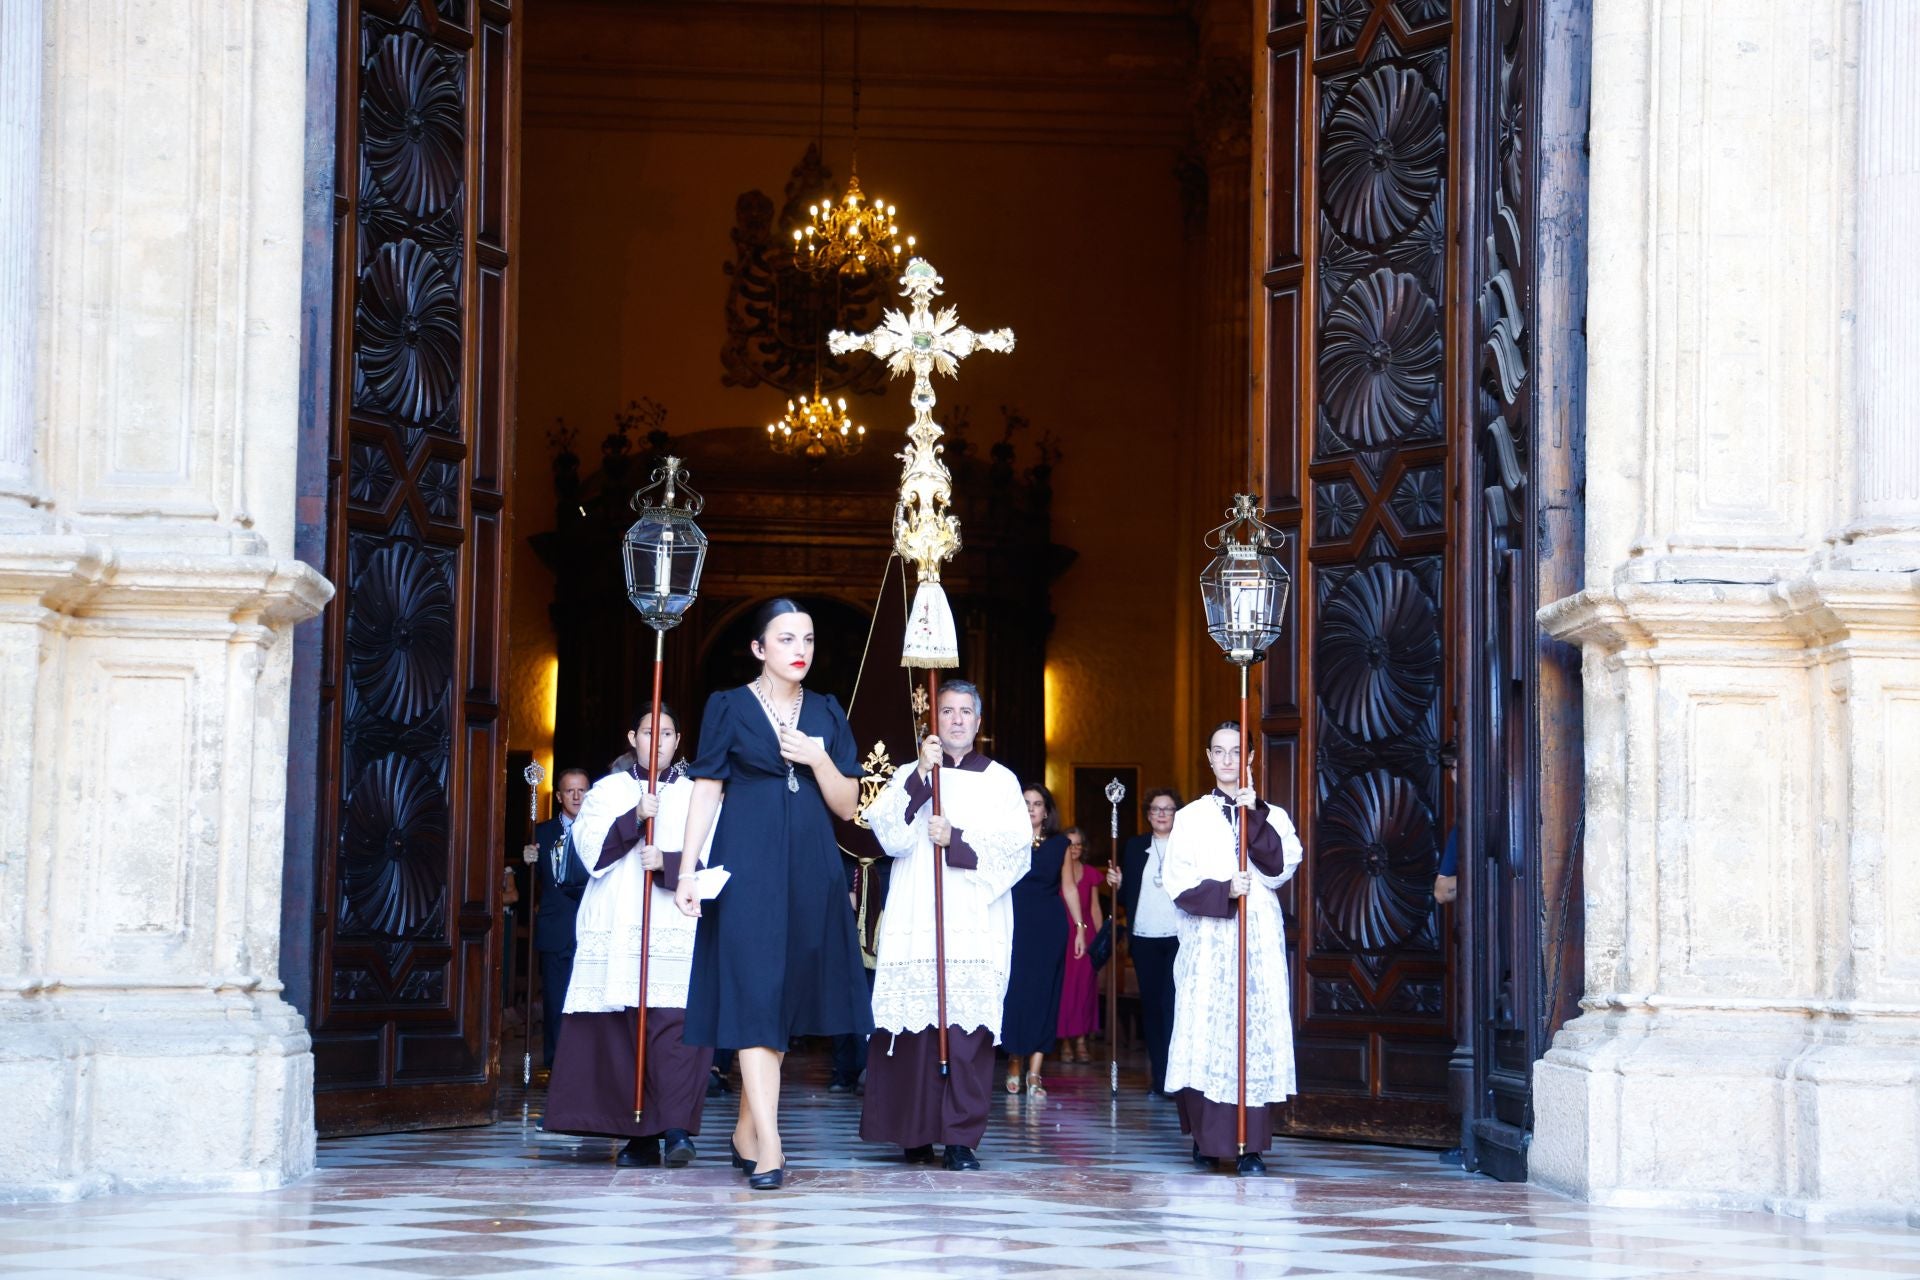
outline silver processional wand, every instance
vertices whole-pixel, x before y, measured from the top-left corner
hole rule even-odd
[[[1209,634],[1240,672],[1239,739],[1240,787],[1252,786],[1249,765],[1249,670],[1279,638],[1292,579],[1277,553],[1285,538],[1284,532],[1264,522],[1256,494],[1235,494],[1228,520],[1207,534],[1203,545],[1218,553],[1200,577]],[[1237,1155],[1246,1154],[1246,1126],[1248,931],[1248,896],[1237,899],[1238,947],[1237,1074]],[[1236,809],[1239,875],[1248,871],[1248,827]]]
[[[704,498],[691,488],[679,458],[667,455],[652,474],[651,482],[635,494],[630,504],[640,517],[626,532],[622,550],[628,598],[655,635],[648,757],[648,793],[657,797],[665,633],[678,625],[696,598],[709,540],[693,521],[704,507]],[[642,1120],[645,1073],[652,881],[650,873],[642,881],[633,1107],[635,1122]],[[654,818],[644,822],[644,844],[654,845]]]
[[[1118,1096],[1117,1044],[1118,1040],[1117,999],[1120,959],[1119,887],[1111,890],[1112,904],[1107,918],[1110,940],[1107,963],[1107,1033],[1110,1055],[1110,1094]],[[1107,785],[1104,793],[1110,804],[1110,865],[1117,867],[1119,863],[1119,806],[1128,790],[1116,775]]]
[[[536,949],[534,931],[536,926],[539,882],[538,867],[540,852],[533,834],[538,824],[539,787],[545,776],[545,769],[536,761],[526,765],[523,776],[529,787],[529,840],[522,850],[523,860],[529,868],[528,937],[526,972],[526,990],[523,1015],[523,1086],[529,1085],[532,1077],[531,1054],[531,1013]]]

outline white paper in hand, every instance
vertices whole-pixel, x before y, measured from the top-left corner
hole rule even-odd
[[[701,867],[694,876],[699,899],[703,901],[716,898],[730,878],[730,872],[723,866]]]

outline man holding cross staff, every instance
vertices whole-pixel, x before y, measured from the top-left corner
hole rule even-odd
[[[936,401],[931,375],[957,376],[960,361],[977,351],[1010,352],[1016,339],[1008,329],[977,333],[958,323],[955,308],[944,307],[936,315],[931,302],[942,293],[943,279],[926,259],[913,258],[902,274],[900,293],[910,301],[909,311],[887,310],[881,327],[865,335],[830,332],[827,345],[836,356],[864,350],[887,362],[892,376],[912,375],[914,420],[909,429],[900,492],[893,517],[896,551],[916,566],[918,583],[907,626],[902,666],[927,670],[928,704],[936,718],[942,714],[937,671],[958,666],[957,635],[953,614],[939,581],[940,566],[960,549],[959,521],[950,509],[951,475],[939,456],[940,428],[931,415]],[[949,845],[943,857],[930,861],[932,967],[937,1061],[940,1078],[950,1080],[954,1046],[949,1033],[946,874],[954,850]],[[943,812],[939,747],[929,744],[924,784],[930,804],[928,826],[943,830],[950,826]],[[948,1163],[956,1167],[972,1167],[971,1143],[948,1139]],[[869,1054],[868,1112],[873,1114],[875,1062]],[[875,976],[875,1007],[881,1005],[884,950]],[[898,879],[889,894],[889,914],[901,888]],[[978,699],[975,695],[974,729],[977,733]],[[927,1147],[924,1141],[910,1145],[915,1150]],[[965,1153],[956,1166],[956,1148]]]
[[[925,739],[919,760],[903,766],[864,814],[883,849],[895,859],[878,937],[873,1004],[875,1030],[868,1054],[868,1077],[860,1131],[863,1139],[902,1146],[910,1161],[931,1160],[935,1142],[945,1145],[945,1166],[953,1171],[979,1168],[976,1152],[988,1121],[994,1059],[1011,962],[1013,911],[1008,891],[1029,870],[1030,828],[1020,785],[1013,772],[976,751],[982,701],[973,684],[955,679],[941,686],[935,712],[936,732]],[[932,780],[946,774],[943,815],[932,814]],[[935,877],[946,881],[936,905]]]

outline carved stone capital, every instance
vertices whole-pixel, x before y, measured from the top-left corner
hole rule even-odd
[[[1854,648],[1889,644],[1904,648],[1920,647],[1920,572],[1898,574],[1831,569],[1772,584],[1628,583],[1588,590],[1542,607],[1536,618],[1554,638],[1616,654],[1655,650],[1672,653],[1708,645],[1739,652],[1742,662],[1808,662],[1807,650],[1839,645]]]

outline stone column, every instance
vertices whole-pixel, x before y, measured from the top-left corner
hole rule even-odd
[[[1535,1072],[1534,1180],[1603,1203],[1752,1207],[1816,1216],[1904,1219],[1920,1201],[1920,779],[1920,574],[1861,571],[1836,553],[1835,534],[1879,500],[1878,477],[1853,478],[1883,440],[1851,378],[1859,138],[1875,138],[1874,60],[1901,74],[1883,31],[1920,21],[1902,0],[1868,0],[1861,43],[1854,0],[1755,0],[1735,14],[1674,0],[1595,5],[1590,230],[1586,590],[1541,609],[1543,626],[1584,649],[1586,997]],[[1912,263],[1860,259],[1857,276],[1892,277]],[[1909,254],[1889,239],[1876,251],[1862,210],[1862,251]]]
[[[1856,397],[1853,510],[1840,560],[1855,568],[1920,570],[1920,359],[1920,252],[1915,251],[1910,221],[1920,202],[1920,84],[1913,71],[1920,54],[1920,14],[1898,0],[1864,0],[1860,14],[1859,52],[1858,193],[1856,231],[1857,275],[1854,376]]]
[[[42,77],[42,0],[10,0],[0,7],[0,316],[7,317],[9,337],[0,347],[0,528],[19,527],[31,508],[36,494],[33,460],[33,322],[39,187]]]
[[[304,5],[297,0],[227,0],[135,10],[91,0],[44,0],[35,203],[24,234],[10,205],[0,241],[0,282],[29,271],[37,300],[26,452],[0,454],[0,490],[18,486],[24,456],[38,524],[0,534],[0,1072],[0,1197],[69,1197],[118,1188],[273,1186],[313,1164],[311,1046],[277,978],[290,626],[323,606],[331,587],[292,556],[304,121]],[[19,23],[37,3],[8,1],[0,57],[13,148]]]

